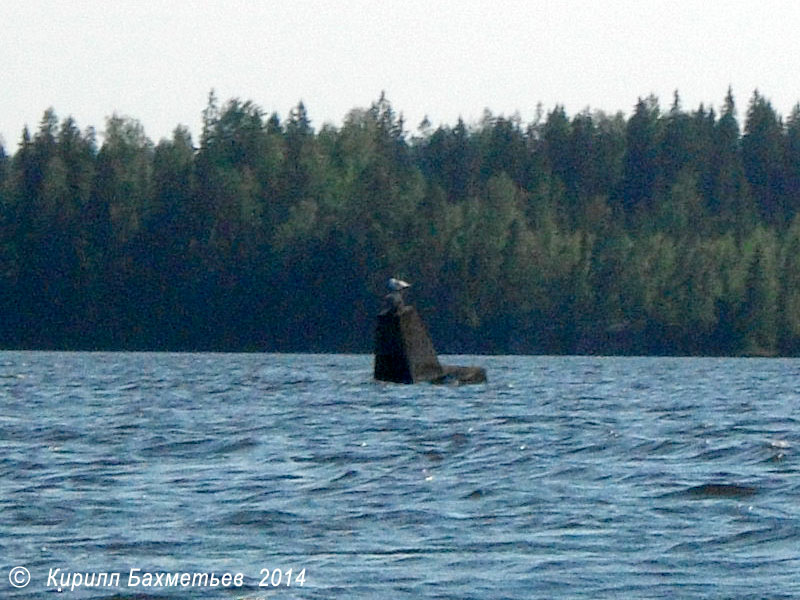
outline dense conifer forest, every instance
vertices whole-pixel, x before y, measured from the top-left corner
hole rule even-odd
[[[683,109],[678,93],[666,109],[653,97],[640,99],[628,116],[589,110],[571,116],[559,105],[530,122],[486,113],[480,122],[409,128],[383,95],[367,109],[353,109],[340,124],[314,128],[302,102],[284,120],[249,101],[209,99],[198,141],[182,126],[155,145],[134,118],[111,116],[101,137],[48,109],[35,132],[24,131],[14,152],[0,146],[0,348],[371,352],[373,321],[390,274],[414,282],[411,298],[428,322],[441,352],[800,355],[800,105],[784,120],[761,93],[754,92],[740,118],[730,91],[719,108]]]

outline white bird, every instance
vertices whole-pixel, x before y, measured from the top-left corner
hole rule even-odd
[[[411,286],[412,285],[405,281],[397,279],[393,277],[388,280],[387,287],[392,291],[401,291]]]

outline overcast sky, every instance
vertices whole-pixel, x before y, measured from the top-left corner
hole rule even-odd
[[[140,120],[148,136],[156,142],[181,124],[189,127],[196,141],[200,134],[200,116],[212,87],[222,101],[235,97],[251,101],[283,118],[302,99],[316,128],[327,122],[339,125],[350,108],[370,106],[383,89],[412,132],[426,114],[433,124],[478,121],[486,107],[495,114],[519,113],[525,122],[533,120],[538,102],[547,110],[562,103],[571,116],[587,107],[629,114],[638,97],[656,93],[663,108],[671,105],[673,90],[679,89],[685,109],[721,104],[729,85],[733,87],[741,119],[755,87],[786,117],[800,98],[800,2],[768,0],[657,0],[555,1],[533,0],[403,0],[398,2],[350,0],[173,0],[2,0],[0,7],[0,71],[3,75],[0,97],[0,133],[8,151],[15,152],[24,124],[36,129],[45,109],[52,105],[60,119],[72,115],[81,127],[93,126],[102,133],[106,117],[116,112]]]

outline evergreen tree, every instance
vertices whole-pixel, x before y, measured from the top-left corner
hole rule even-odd
[[[571,123],[571,134],[568,142],[570,170],[566,180],[568,194],[573,198],[576,213],[581,213],[591,198],[608,195],[608,188],[602,184],[601,168],[597,154],[598,136],[593,115],[586,111],[575,116]]]
[[[750,200],[749,189],[745,176],[742,160],[740,132],[732,90],[729,89],[725,101],[724,108],[715,128],[714,135],[713,155],[714,159],[711,163],[712,192],[709,201],[709,209],[723,231],[736,228],[743,224],[748,228],[755,220],[754,210]]]
[[[748,110],[744,135],[742,141],[742,153],[745,173],[759,210],[761,217],[770,225],[780,225],[786,223],[788,214],[785,197],[784,151],[783,124],[768,100],[756,91],[753,95]]]
[[[477,192],[477,182],[476,177],[480,162],[479,153],[465,123],[460,118],[454,128],[440,127],[425,141],[417,151],[420,168],[428,180],[440,186],[446,192],[450,202],[460,202]]]
[[[692,158],[698,159],[692,153],[690,146],[693,141],[692,118],[682,110],[679,95],[676,90],[672,107],[664,119],[663,131],[660,138],[658,151],[659,159],[658,173],[663,188],[669,188],[675,180],[680,172],[689,165]]]
[[[778,302],[778,294],[779,290],[776,255],[776,244],[774,233],[758,227],[747,241],[749,246],[745,250],[747,258],[747,272],[741,309],[740,327],[745,341],[745,350],[748,354],[763,355],[773,355],[777,350]]]
[[[658,102],[654,95],[644,99],[640,99],[636,106],[635,111],[627,123],[622,204],[626,214],[631,217],[638,213],[646,212],[652,204],[658,172],[658,143],[660,136],[661,123]]]
[[[796,355],[800,354],[800,216],[796,215],[787,231],[782,243],[780,259],[780,265],[778,317],[778,331],[780,351],[785,354]]]
[[[800,102],[793,107],[793,109],[787,121],[785,137],[785,152],[784,163],[785,167],[784,190],[784,212],[788,220],[800,211]]]

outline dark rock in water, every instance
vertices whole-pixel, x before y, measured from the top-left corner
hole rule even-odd
[[[449,366],[440,364],[427,328],[414,307],[396,302],[378,315],[375,339],[375,352],[374,377],[378,380],[402,383],[416,383],[421,382],[465,384],[486,382],[486,374],[484,368],[476,367]]]
[[[431,380],[432,383],[440,384],[453,383],[459,384],[482,383],[486,383],[486,373],[484,368],[472,366],[454,366],[444,365],[442,375]]]
[[[388,309],[379,314],[377,320],[374,375],[376,379],[401,383],[412,383],[420,381],[430,381],[441,376],[443,372],[426,327],[413,306],[402,305],[396,309]]]
[[[695,486],[690,488],[686,491],[690,496],[704,498],[739,498],[751,496],[757,493],[757,488],[750,486],[731,484],[716,484],[711,483]]]
[[[481,489],[477,489],[472,492],[466,496],[464,496],[464,499],[468,499],[473,500],[482,498],[487,494]]]

